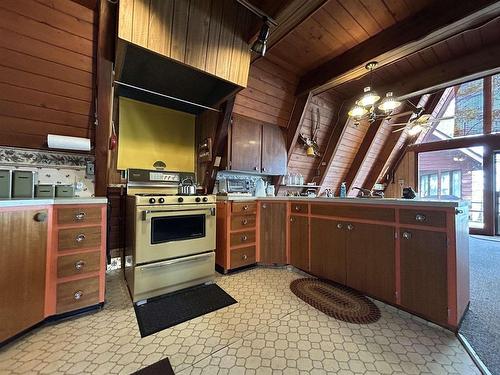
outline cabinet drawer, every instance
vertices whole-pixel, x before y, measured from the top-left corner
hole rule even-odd
[[[94,223],[101,223],[101,207],[89,207],[81,206],[83,207],[63,208],[57,208],[57,224],[68,224],[83,223],[87,224]]]
[[[92,252],[90,253],[84,253],[71,255],[67,255],[58,257],[57,264],[57,274],[58,278],[66,277],[75,275],[88,273],[91,272],[95,272],[100,270],[100,252]]]
[[[101,226],[96,226],[94,227],[73,228],[69,229],[60,229],[58,233],[58,245],[59,250],[67,250],[85,248],[100,247],[101,243]]]
[[[256,213],[257,203],[255,202],[233,202],[232,205],[232,213]]]
[[[311,214],[314,215],[335,216],[335,217],[382,221],[393,222],[395,221],[395,210],[390,208],[374,207],[367,207],[359,205],[348,205],[326,204],[311,204]]]
[[[78,309],[99,303],[99,277],[90,278],[57,284],[57,289],[56,312],[61,313]]]
[[[400,212],[400,223],[407,224],[421,225],[425,226],[446,227],[446,213],[443,211],[433,211],[419,210],[415,210],[402,209]]]
[[[254,215],[239,215],[237,216],[232,216],[231,219],[231,230],[238,230],[247,228],[251,228],[255,227],[256,221],[256,216]]]
[[[291,213],[294,214],[306,214],[309,212],[309,208],[308,204],[302,203],[292,203],[291,206]]]
[[[256,253],[255,246],[250,246],[244,248],[234,249],[230,251],[230,263],[231,269],[237,268],[248,265],[256,263]]]
[[[236,246],[253,243],[255,243],[256,238],[256,234],[255,230],[251,230],[253,231],[248,231],[236,233],[232,233],[230,237],[230,245],[231,247]]]

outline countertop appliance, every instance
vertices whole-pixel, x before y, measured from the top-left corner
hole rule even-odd
[[[229,178],[221,178],[219,181],[218,192],[222,194],[251,194],[251,183],[250,179],[242,178],[243,179]]]
[[[135,177],[127,187],[126,229],[127,235],[125,254],[125,277],[134,303],[142,303],[149,298],[204,283],[213,281],[215,277],[216,213],[216,200],[214,195],[177,195],[178,183],[190,173],[135,170],[128,174],[134,173]]]

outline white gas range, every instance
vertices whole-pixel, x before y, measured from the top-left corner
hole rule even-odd
[[[215,274],[216,220],[216,198],[212,195],[176,195],[177,185],[186,174],[175,172],[153,171],[141,171],[141,177],[144,181],[129,181],[127,201],[127,235],[125,275],[132,298],[135,303],[149,298],[204,283],[213,281]],[[161,183],[158,179],[164,179]]]

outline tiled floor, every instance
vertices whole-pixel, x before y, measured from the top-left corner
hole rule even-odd
[[[87,373],[98,374],[119,373],[128,374],[157,361],[168,356],[177,374],[354,374],[415,374],[422,373],[439,374],[443,373],[480,374],[473,363],[453,334],[378,302],[383,317],[376,323],[368,325],[349,324],[330,318],[301,301],[291,293],[288,286],[291,281],[302,276],[290,270],[259,268],[218,278],[218,284],[234,297],[239,303],[141,339],[130,300],[124,282],[115,270],[108,276],[107,303],[103,311],[38,329],[14,343],[0,350],[0,373],[55,373],[66,374]]]

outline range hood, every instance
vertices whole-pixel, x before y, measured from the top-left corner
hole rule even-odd
[[[242,88],[241,87],[189,66],[163,56],[149,50],[119,39],[121,53],[117,55],[115,86],[115,93],[120,96],[197,115],[209,108],[217,107],[225,98]]]

